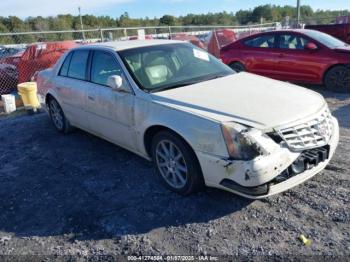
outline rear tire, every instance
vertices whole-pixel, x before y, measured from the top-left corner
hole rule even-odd
[[[242,63],[238,62],[234,62],[228,65],[232,68],[232,69],[238,73],[241,72],[245,72],[246,70],[245,66]]]
[[[350,68],[345,66],[335,66],[326,72],[324,79],[324,83],[327,89],[336,92],[344,93],[345,92],[350,92]]]
[[[153,161],[156,167],[157,173],[164,185],[170,190],[183,195],[187,195],[202,190],[204,186],[203,177],[199,163],[191,147],[181,138],[172,132],[166,131],[161,131],[154,136],[152,140],[152,155]]]
[[[73,128],[65,116],[63,111],[61,107],[57,101],[53,98],[51,98],[48,103],[49,113],[51,119],[56,129],[60,132],[64,133],[68,133],[73,130]]]

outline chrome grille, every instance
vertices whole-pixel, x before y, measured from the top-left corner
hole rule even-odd
[[[278,130],[278,133],[285,142],[290,149],[298,151],[316,147],[323,146],[327,144],[332,134],[333,130],[333,126],[330,112],[327,107],[323,112],[313,119],[305,123],[290,127],[285,128]]]

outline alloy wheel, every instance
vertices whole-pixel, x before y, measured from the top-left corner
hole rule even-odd
[[[54,124],[57,129],[62,130],[64,125],[64,118],[63,113],[61,108],[57,102],[56,100],[51,100],[50,103],[50,107],[49,107],[51,118]]]
[[[185,159],[182,153],[176,145],[172,142],[168,140],[161,140],[156,147],[156,158],[157,166],[162,176],[169,185],[174,188],[178,189],[182,188],[186,185],[188,177],[188,169],[186,164]]]
[[[332,74],[330,74],[328,79],[328,83],[336,89],[342,90],[341,89],[349,88],[350,86],[350,70],[345,70],[341,68],[339,68],[339,69],[332,72]]]

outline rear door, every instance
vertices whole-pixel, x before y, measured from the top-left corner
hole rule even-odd
[[[96,50],[91,53],[91,58],[89,74],[89,82],[87,87],[87,104],[86,108],[89,121],[90,130],[99,135],[113,142],[133,150],[135,147],[135,134],[133,130],[134,122],[133,114],[134,110],[134,103],[135,97],[129,84],[126,78],[122,68],[115,54],[111,52],[99,50]],[[119,92],[111,89],[107,84],[108,77],[113,75],[120,75],[123,79],[123,84],[130,88],[130,92]]]
[[[277,79],[295,82],[319,83],[324,66],[329,62],[327,57],[322,55],[322,48],[320,47],[316,50],[307,50],[305,47],[310,41],[315,42],[303,35],[299,34],[286,32],[287,33],[280,33],[278,39],[278,59],[276,65],[276,77]]]
[[[58,75],[56,78],[56,89],[60,100],[61,106],[66,116],[73,125],[79,126],[83,128],[88,128],[87,114],[85,110],[86,104],[86,96],[87,74],[87,66],[89,54],[89,50],[76,50],[69,53],[62,65]]]
[[[265,34],[250,38],[244,41],[245,48],[241,52],[242,56],[244,59],[245,65],[248,71],[253,73],[270,77],[274,77],[275,70],[276,60],[278,56],[278,49],[276,49],[276,39],[275,34],[271,33],[272,34]]]

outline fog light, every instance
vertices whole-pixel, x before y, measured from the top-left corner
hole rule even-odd
[[[299,174],[305,171],[305,166],[304,159],[301,159],[299,158],[295,161],[294,161],[290,168],[291,168],[292,172],[296,174]]]

